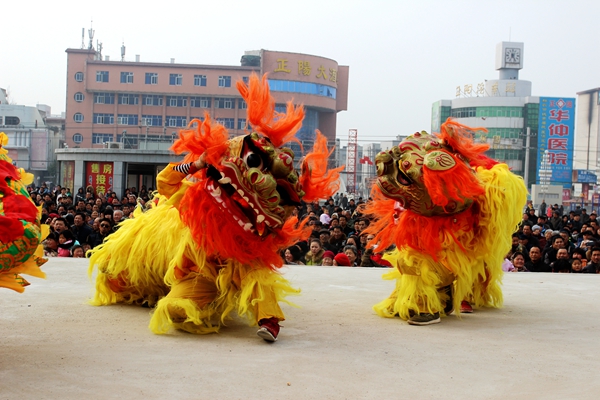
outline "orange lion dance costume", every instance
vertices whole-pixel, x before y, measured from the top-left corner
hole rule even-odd
[[[314,149],[303,158],[300,176],[294,169],[294,152],[281,145],[294,140],[304,117],[304,110],[289,103],[285,114],[277,113],[266,79],[252,75],[248,86],[241,82],[236,84],[247,105],[247,118],[254,131],[250,134],[229,139],[225,127],[211,122],[207,113],[204,122],[193,120],[189,128],[182,131],[172,148],[177,154],[188,153],[181,165],[170,164],[157,177],[158,203],[146,212],[136,211],[134,218],[123,222],[121,228],[91,252],[90,275],[97,266],[96,293],[91,303],[98,305],[125,303],[156,305],[150,324],[151,331],[159,334],[167,333],[172,327],[194,333],[216,332],[233,311],[247,318],[251,325],[261,325],[257,335],[269,341],[275,341],[284,316],[278,302],[283,301],[286,295],[299,293],[277,271],[284,263],[278,252],[307,237],[311,232],[290,215],[302,198],[308,201],[327,197],[336,192],[340,169],[327,170],[329,154],[326,138],[317,132]]]
[[[385,248],[395,243],[396,249],[386,257],[396,268],[384,278],[396,280],[396,287],[391,296],[373,308],[382,317],[399,316],[414,325],[425,325],[440,322],[440,314],[450,314],[454,308],[459,313],[461,300],[467,300],[478,306],[500,307],[502,303],[501,280],[503,274],[501,264],[511,245],[511,235],[516,229],[528,194],[522,178],[511,173],[507,165],[493,160],[483,154],[490,146],[473,142],[473,133],[484,128],[473,129],[449,120],[441,126],[441,133],[434,137],[424,132],[413,134],[391,150],[379,153],[376,157],[378,184],[373,190],[374,201],[366,211],[379,219],[368,228],[372,232],[379,232],[373,240]]]
[[[29,283],[20,274],[26,274],[45,279],[45,275],[40,268],[47,260],[43,258],[43,247],[40,242],[47,235],[49,230],[48,225],[41,225],[41,207],[36,207],[25,186],[33,182],[33,175],[15,167],[8,155],[8,151],[2,147],[8,143],[8,138],[4,132],[0,132],[0,287],[6,287],[21,293]]]

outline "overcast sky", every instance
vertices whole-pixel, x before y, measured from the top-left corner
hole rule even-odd
[[[39,103],[51,105],[53,115],[65,111],[66,48],[81,48],[81,28],[89,29],[92,20],[96,40],[103,42],[103,53],[118,61],[122,42],[126,45],[126,60],[133,61],[138,53],[142,61],[187,63],[225,65],[238,65],[244,51],[262,49],[310,54],[326,57],[350,67],[348,111],[338,113],[337,136],[345,141],[349,129],[358,129],[359,144],[430,129],[431,106],[437,99],[454,99],[457,87],[498,78],[495,68],[495,46],[502,41],[524,42],[524,65],[519,78],[532,81],[533,96],[552,96],[575,97],[577,92],[600,86],[600,56],[598,46],[600,1],[513,0],[443,1],[352,1],[304,0],[254,1],[212,0],[154,2],[105,0],[100,2],[66,1],[43,2],[12,2],[3,5],[0,75],[0,87],[8,89],[14,103],[33,106]]]

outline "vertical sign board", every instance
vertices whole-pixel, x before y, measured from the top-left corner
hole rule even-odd
[[[62,187],[70,188],[73,193],[75,189],[74,186],[74,179],[75,161],[61,161],[61,170],[62,184],[61,182]]]
[[[96,194],[103,194],[113,190],[113,162],[86,162],[86,187],[92,186]]]
[[[575,107],[575,98],[562,98],[540,97],[539,116],[538,147],[538,155],[537,182],[540,181],[539,171],[545,150],[549,151],[549,160],[552,171],[552,175],[550,184],[560,184],[565,188],[570,188],[572,183],[574,133]]]

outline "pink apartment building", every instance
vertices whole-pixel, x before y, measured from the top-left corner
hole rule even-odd
[[[111,189],[119,194],[127,187],[152,186],[157,173],[168,163],[180,159],[168,150],[180,128],[184,127],[194,118],[202,119],[206,111],[215,119],[227,127],[231,135],[243,134],[246,127],[246,105],[236,89],[235,81],[247,79],[253,71],[260,75],[267,73],[270,87],[278,106],[283,110],[287,101],[304,105],[306,116],[299,138],[310,147],[317,128],[327,137],[331,144],[335,141],[337,112],[347,110],[349,66],[340,66],[335,60],[311,55],[263,50],[247,52],[242,56],[240,66],[229,66],[141,62],[138,55],[135,61],[112,61],[104,59],[93,49],[67,49],[67,93],[65,127],[66,148],[56,150],[60,167],[60,184],[74,189],[91,186],[100,193]]]
[[[282,106],[289,100],[305,105],[306,117],[304,127],[300,134],[303,140],[310,141],[314,136],[315,129],[319,129],[331,142],[335,140],[337,112],[347,109],[348,82],[349,68],[327,58],[310,55],[262,50],[246,53],[242,58],[240,66],[228,66],[99,60],[96,50],[67,49],[67,94],[65,132],[68,147],[91,148],[104,147],[106,143],[122,143],[124,148],[137,148],[141,137],[148,141],[161,141],[171,137],[177,129],[185,126],[192,118],[202,118],[206,110],[214,118],[226,126],[233,135],[242,134],[246,124],[246,107],[236,88],[235,81],[247,78],[253,71],[260,75],[267,73],[272,91],[278,104]]]

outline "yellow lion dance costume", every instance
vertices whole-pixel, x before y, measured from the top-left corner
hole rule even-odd
[[[522,178],[511,173],[507,165],[493,160],[484,155],[489,145],[473,143],[474,131],[486,131],[480,128],[474,130],[449,119],[441,128],[441,133],[434,137],[424,132],[413,134],[391,150],[379,153],[376,158],[378,181],[373,190],[373,201],[364,212],[374,215],[377,220],[368,230],[377,234],[372,241],[385,248],[395,243],[396,249],[385,257],[397,268],[383,278],[396,280],[396,288],[388,299],[374,306],[375,312],[384,317],[399,316],[414,325],[425,325],[440,322],[440,314],[449,314],[455,309],[459,315],[461,301],[466,300],[478,306],[500,307],[503,301],[501,292],[502,262],[511,245],[511,235],[516,229],[528,194]]]
[[[41,207],[36,207],[25,186],[33,182],[33,175],[15,167],[4,146],[8,143],[8,138],[4,132],[0,132],[0,287],[5,287],[22,293],[29,284],[20,274],[26,274],[45,279],[45,275],[40,268],[47,260],[43,258],[43,251],[42,240],[49,232],[48,226],[41,224]]]
[[[90,261],[90,274],[98,267],[94,305],[121,303],[156,305],[149,328],[157,334],[167,333],[172,327],[194,333],[216,332],[233,311],[247,318],[251,325],[260,325],[259,336],[268,341],[275,341],[284,315],[278,304],[286,295],[299,293],[277,271],[282,265],[281,250],[309,236],[310,230],[290,215],[302,198],[308,201],[327,197],[336,192],[340,169],[327,170],[329,154],[326,138],[318,132],[313,151],[304,156],[300,175],[294,170],[294,153],[281,145],[294,140],[304,116],[303,109],[288,103],[286,114],[277,113],[265,76],[262,80],[252,74],[248,86],[241,82],[237,83],[238,89],[247,103],[247,118],[254,132],[228,140],[228,134],[223,126],[211,123],[208,113],[203,122],[195,120],[180,135],[172,148],[177,154],[188,152],[183,164],[170,164],[157,176],[157,204],[144,213],[137,209],[134,218],[124,221],[118,231],[110,235],[103,244],[93,249]]]

